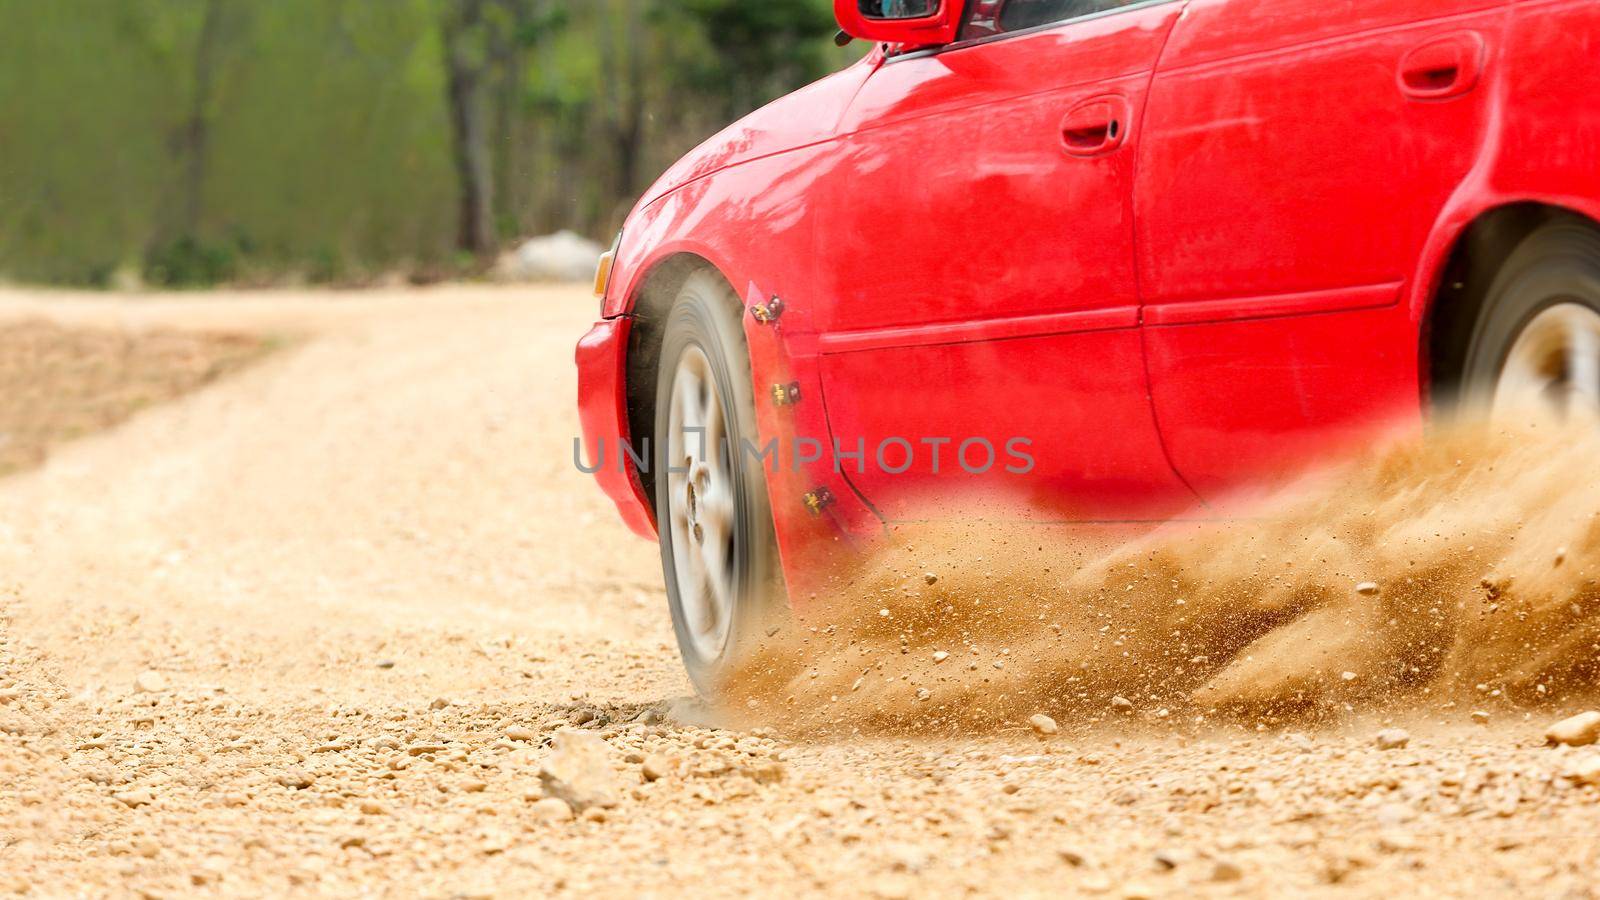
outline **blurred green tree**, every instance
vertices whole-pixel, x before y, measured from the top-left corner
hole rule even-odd
[[[732,119],[810,81],[836,65],[840,58],[829,40],[836,31],[831,0],[664,0],[673,20],[685,28],[698,28],[707,35],[715,51],[695,58],[687,73],[691,84],[718,109],[723,118]]]
[[[132,273],[156,283],[263,282],[293,277],[343,282],[397,269],[446,274],[516,237],[567,227],[604,240],[655,172],[737,116],[850,60],[826,40],[833,27],[825,0],[224,0],[0,0],[0,276],[31,281],[104,285]]]

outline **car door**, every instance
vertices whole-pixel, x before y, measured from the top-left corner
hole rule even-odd
[[[1345,0],[1193,0],[1171,36],[1150,91],[1136,193],[1140,277],[1153,402],[1176,469],[1204,496],[1215,501],[1243,483],[1288,474],[1321,454],[1348,446],[1397,416],[1416,422],[1420,405],[1418,325],[1403,302],[1427,241],[1451,198],[1473,170],[1489,130],[1499,46],[1507,15],[1505,0]]]
[[[829,422],[838,449],[865,456],[841,460],[850,484],[889,521],[938,513],[965,489],[1013,498],[1032,515],[1078,520],[1171,515],[1195,502],[1164,458],[1149,405],[1137,320],[1131,192],[1146,87],[1166,35],[1182,9],[1182,2],[1128,4],[1114,0],[974,0],[960,43],[940,50],[892,57],[867,81],[846,115],[840,163],[819,196],[816,344]]]

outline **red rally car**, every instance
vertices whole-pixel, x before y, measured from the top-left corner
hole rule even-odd
[[[793,597],[821,554],[868,542],[892,525],[963,510],[962,497],[1009,498],[1011,515],[1054,523],[1153,522],[1224,515],[1241,486],[1266,483],[1382,427],[1408,426],[1468,391],[1494,399],[1530,391],[1566,403],[1600,398],[1600,1],[1566,0],[836,0],[841,28],[878,44],[861,62],[751,114],[676,163],[638,203],[600,270],[601,318],[577,348],[584,458],[633,531],[659,541],[675,628],[690,676],[706,690],[749,643],[763,605],[786,577]]]

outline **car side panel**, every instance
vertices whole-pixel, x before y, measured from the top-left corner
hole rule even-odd
[[[740,170],[746,164],[776,157],[779,170],[783,167],[782,157],[801,148],[824,148],[836,138],[838,122],[853,96],[876,68],[882,56],[875,51],[854,65],[763,107],[711,138],[670,167],[641,198],[629,218],[613,269],[612,287],[603,304],[602,316],[608,318],[624,314],[632,308],[640,287],[655,262],[663,258],[659,241],[667,235],[644,226],[660,221],[659,201],[703,179],[727,174],[725,183],[717,189],[717,196],[730,199],[743,190],[749,203],[757,203],[766,186],[759,181],[760,168]],[[682,228],[682,221],[671,236],[690,240],[696,232]],[[690,216],[680,203],[673,207],[678,221]],[[716,237],[708,237],[708,243],[716,243]]]
[[[1355,20],[1311,0],[1193,0],[1164,53],[1150,96],[1137,197],[1141,286],[1146,306],[1226,300],[1239,305],[1288,293],[1337,290],[1402,281],[1443,205],[1477,160],[1487,130],[1490,84],[1456,99],[1431,102],[1405,100],[1399,84],[1400,63],[1407,52],[1451,33],[1476,33],[1488,41],[1487,52],[1498,53],[1506,16],[1493,0],[1432,0],[1421,8],[1411,0],[1365,0],[1347,5]]]
[[[1091,521],[1180,515],[1198,502],[1167,462],[1151,415],[1137,323],[1138,291],[1133,269],[1131,193],[1145,91],[1163,43],[1184,4],[1172,2],[1057,25],[1048,29],[887,63],[863,86],[842,123],[840,166],[818,184],[819,268],[815,315],[832,437],[846,450],[866,449],[866,464],[846,461],[846,478],[890,522],[953,514],[957,497],[982,495],[998,516]],[[1072,153],[1063,134],[1085,108],[1095,117],[1117,108],[1118,145],[1102,151]],[[1006,471],[1008,442],[1031,441],[1032,469]],[[977,440],[970,473],[953,456],[965,440]],[[908,468],[900,472],[897,441],[915,448]],[[941,438],[953,441],[938,461],[934,449]],[[875,458],[880,446],[893,453],[884,465]],[[994,448],[996,460],[987,467],[983,446]]]
[[[761,441],[754,454],[776,447],[762,461],[751,455],[749,465],[765,465],[777,536],[791,597],[804,597],[820,589],[815,580],[837,570],[835,553],[882,534],[882,521],[853,492],[825,453],[813,460],[809,441],[826,444],[828,436],[810,307],[814,295],[814,184],[837,164],[837,147],[829,141],[731,166],[667,194],[635,213],[628,232],[647,253],[632,259],[636,284],[660,263],[687,255],[715,268],[738,292],[746,307],[781,297],[786,309],[776,321],[764,325],[749,314],[744,317]],[[793,386],[800,402],[779,406],[771,393],[774,385]],[[825,499],[816,511],[806,503],[807,494]]]
[[[819,272],[818,328],[833,332],[1137,305],[1129,245],[1133,226],[1129,201],[1148,75],[1183,4],[1174,2],[1061,25],[1044,31],[887,63],[861,89],[841,123],[843,149],[838,173],[823,182],[817,200],[826,213],[819,245],[832,250]],[[1106,94],[1119,96],[1128,104],[1126,145],[1097,157],[1074,158],[1062,146],[1061,122],[1072,108]]]
[[[1496,162],[1485,187],[1497,201],[1535,200],[1573,209],[1600,220],[1600,4],[1587,0],[1527,0],[1514,6],[1514,19],[1507,42],[1503,121],[1495,138]]]
[[[1247,484],[1280,479],[1382,427],[1416,427],[1422,408],[1419,324],[1408,302],[1432,238],[1489,151],[1509,6],[1497,0],[1445,0],[1420,6],[1407,0],[1361,0],[1330,16],[1325,5],[1301,0],[1194,0],[1170,40],[1152,88],[1137,196],[1144,331],[1154,405],[1172,463],[1203,497],[1216,504]],[[1452,99],[1420,102],[1402,93],[1401,62],[1419,47],[1464,35],[1482,41],[1484,69],[1475,89]]]
[[[1405,305],[1420,330],[1435,315],[1449,315],[1450,309],[1434,309],[1445,267],[1460,238],[1477,219],[1498,208],[1527,202],[1559,207],[1600,222],[1600,102],[1600,68],[1592,64],[1600,52],[1600,6],[1589,0],[1522,0],[1513,5],[1499,65],[1500,76],[1491,99],[1490,124],[1480,160],[1441,213],[1405,292]]]
[[[1198,504],[1172,473],[1156,437],[1145,396],[1130,390],[1128,373],[1142,373],[1143,359],[1136,328],[829,354],[822,371],[827,407],[840,446],[863,457],[844,460],[844,471],[889,522],[969,516],[1040,521],[1094,522],[1156,520],[1186,515]],[[839,431],[839,422],[850,423],[850,432]]]
[[[1152,383],[1161,384],[1158,409],[1176,456],[1215,509],[1228,515],[1248,508],[1259,490],[1268,490],[1313,462],[1355,450],[1382,433],[1413,433],[1420,424],[1416,325],[1405,306],[1393,304],[1384,307],[1303,317],[1278,317],[1206,324],[1146,327],[1147,357]]]
[[[881,62],[881,52],[875,50],[854,64],[756,110],[715,135],[670,167],[641,198],[640,206],[647,205],[670,191],[720,170],[769,155],[832,139],[838,132],[839,118],[848,107],[850,99]]]

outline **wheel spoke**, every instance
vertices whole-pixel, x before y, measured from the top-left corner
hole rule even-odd
[[[1547,379],[1541,376],[1529,356],[1513,353],[1504,366],[1495,391],[1494,404],[1497,409],[1504,411],[1526,406],[1537,401],[1547,388]]]
[[[692,602],[684,604],[689,626],[697,641],[703,641],[715,635],[718,622],[718,611],[712,598],[711,587],[716,578],[701,548],[697,545],[691,553],[688,569],[687,587],[693,592]]]
[[[692,453],[696,445],[689,437],[687,430],[704,427],[705,417],[705,410],[699,378],[693,372],[682,372],[678,381],[675,402],[681,413],[681,419],[679,423],[679,433],[673,436],[685,442],[684,446]]]
[[[735,596],[733,571],[734,475],[724,451],[726,416],[708,358],[699,347],[686,347],[674,370],[669,414],[668,459],[675,468],[667,477],[672,569],[683,624],[696,652],[711,660],[722,653],[728,638]]]
[[[1524,326],[1511,345],[1495,386],[1494,407],[1496,414],[1519,415],[1538,405],[1562,414],[1573,414],[1585,410],[1592,414],[1600,413],[1600,313],[1583,304],[1569,301],[1555,304],[1543,310]]]
[[[714,477],[712,488],[701,499],[701,520],[706,524],[708,532],[714,527],[724,535],[731,533],[734,517],[734,506],[732,493],[726,481]]]
[[[718,627],[725,625],[731,609],[731,596],[727,568],[731,560],[723,537],[719,534],[715,539],[708,533],[702,547],[706,590],[708,595],[704,604],[707,608],[706,618]],[[707,635],[713,637],[718,636],[714,630]]]
[[[1575,315],[1567,322],[1567,376],[1570,390],[1575,397],[1581,398],[1590,409],[1600,407],[1600,336],[1595,329],[1600,323],[1588,318]]]
[[[705,462],[713,468],[714,473],[720,475],[722,467],[722,448],[725,440],[721,403],[714,397],[709,399],[704,408],[705,446]]]

